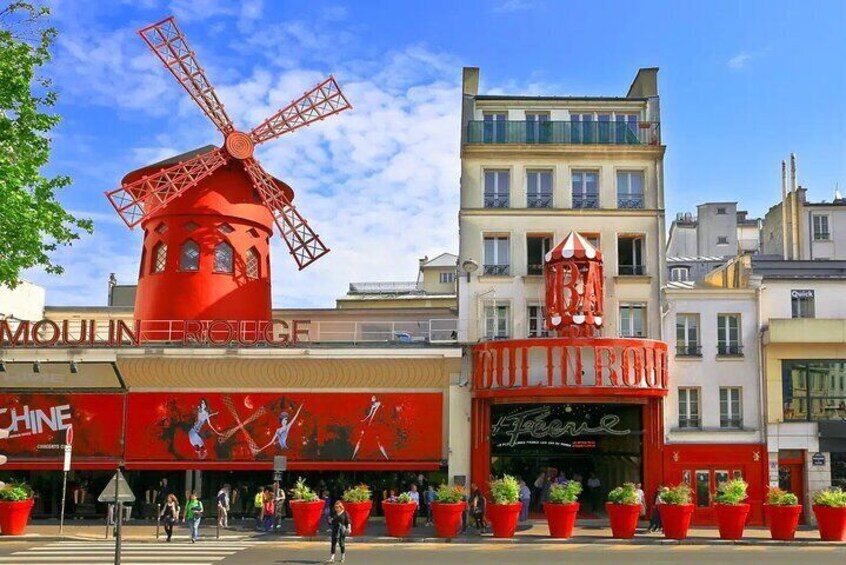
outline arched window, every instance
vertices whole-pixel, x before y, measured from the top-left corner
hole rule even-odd
[[[188,239],[182,246],[180,256],[180,271],[194,272],[199,270],[199,259],[200,255],[199,246],[195,241]]]
[[[159,273],[165,271],[167,252],[167,244],[163,242],[160,242],[154,247],[152,273]]]
[[[260,276],[260,257],[258,251],[254,248],[247,249],[246,258],[246,274],[248,279],[258,279]]]
[[[214,262],[213,271],[216,273],[231,273],[235,270],[233,269],[234,259],[234,249],[228,242],[224,241],[215,246],[214,251]]]

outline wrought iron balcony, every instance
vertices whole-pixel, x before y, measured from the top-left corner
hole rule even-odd
[[[543,275],[543,264],[531,264],[531,263],[527,265],[527,275]]]
[[[618,268],[619,276],[642,276],[646,274],[646,265],[625,265],[621,264]]]
[[[484,208],[509,208],[509,195],[484,194]]]
[[[718,356],[735,357],[743,357],[743,346],[739,344],[733,343],[718,343]]]
[[[590,145],[594,144],[605,145],[660,145],[660,128],[658,122],[641,122],[634,124],[615,122],[599,122],[548,121],[542,122],[510,121],[469,121],[467,132],[467,144],[563,144]]]
[[[619,194],[617,201],[617,205],[619,209],[644,209],[644,196],[637,196],[626,194]]]
[[[544,194],[528,195],[527,198],[527,208],[552,208],[552,193],[542,193]]]
[[[504,265],[494,264],[490,265],[486,264],[483,268],[483,274],[487,276],[510,276],[510,265]]]
[[[743,425],[742,422],[742,418],[720,418],[720,427],[730,429],[742,429]]]
[[[577,209],[597,209],[599,206],[598,196],[580,196],[574,195],[572,201],[572,208]]]
[[[679,417],[679,429],[697,429],[701,428],[701,423],[699,417],[689,417],[691,418]]]
[[[676,357],[702,357],[702,350],[701,345],[687,344],[689,345],[681,344],[676,345]]]

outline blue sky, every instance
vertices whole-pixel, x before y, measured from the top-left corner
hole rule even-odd
[[[103,305],[108,274],[115,271],[121,283],[135,282],[141,234],[127,231],[103,197],[103,191],[117,186],[126,172],[164,157],[220,140],[218,134],[136,35],[134,30],[174,13],[234,121],[246,130],[333,71],[356,109],[265,145],[258,154],[267,169],[296,188],[298,206],[334,251],[304,272],[297,272],[278,238],[273,251],[274,304],[287,307],[332,306],[351,280],[413,280],[418,257],[457,250],[459,84],[462,65],[480,66],[483,92],[573,95],[624,95],[639,66],[659,66],[668,218],[705,200],[736,200],[753,215],[761,215],[780,195],[780,160],[797,152],[800,180],[814,200],[831,199],[836,181],[846,190],[846,2],[638,2],[527,0],[388,2],[327,2],[172,0],[57,0],[52,3],[60,35],[50,73],[60,93],[59,111],[65,119],[56,132],[51,170],[72,175],[75,183],[60,196],[69,208],[94,218],[96,233],[59,254],[68,271],[62,278],[31,271],[26,277],[48,288],[48,304]]]

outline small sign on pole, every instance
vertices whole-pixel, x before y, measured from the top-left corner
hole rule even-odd
[[[113,476],[98,498],[98,502],[105,503],[120,503],[127,502],[131,503],[135,502],[136,498],[119,469]]]
[[[287,456],[274,456],[273,469],[275,471],[287,471]]]

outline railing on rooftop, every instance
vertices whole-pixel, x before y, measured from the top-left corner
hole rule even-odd
[[[417,281],[389,281],[385,282],[354,282],[349,284],[349,292],[359,294],[390,294],[416,292],[415,291],[421,290]]]
[[[657,145],[661,143],[659,122],[640,122],[635,124],[612,122],[583,122],[561,121],[529,122],[523,121],[476,121],[468,122],[467,144],[565,144],[588,145],[596,144],[603,145]]]

